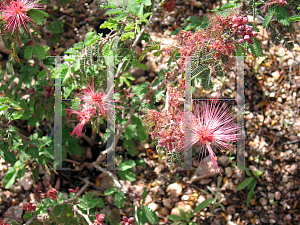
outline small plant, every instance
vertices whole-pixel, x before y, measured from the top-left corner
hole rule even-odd
[[[262,171],[255,170],[253,171],[249,169],[246,167],[242,167],[242,166],[238,164],[245,172],[249,177],[236,187],[236,191],[239,191],[247,187],[248,193],[246,204],[246,207],[248,207],[251,199],[252,199],[254,195],[254,191],[257,184],[259,180],[259,178],[262,174]]]
[[[210,206],[212,215],[217,207],[221,207],[222,210],[225,211],[225,208],[223,204],[222,203],[221,193],[219,192],[220,186],[221,176],[218,176],[217,186],[217,190],[216,192],[212,190],[213,189],[209,186],[207,186],[208,190],[212,193],[210,193],[203,189],[201,189],[201,191],[208,195],[213,195],[213,198],[210,198],[211,202],[212,205]]]

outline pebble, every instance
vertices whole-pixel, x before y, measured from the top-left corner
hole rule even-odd
[[[232,168],[231,167],[227,167],[226,166],[225,171],[227,177],[231,177],[232,175]]]
[[[20,182],[20,184],[24,189],[24,190],[28,191],[32,188],[33,182],[33,181],[30,174],[26,173],[28,174],[25,174],[23,178]]]
[[[263,206],[267,205],[268,201],[268,200],[264,198],[260,198],[259,201],[262,206]]]
[[[159,207],[159,205],[155,203],[151,202],[153,203],[149,203],[148,208],[152,211],[156,211]]]
[[[169,192],[171,196],[176,198],[182,195],[183,191],[182,193],[183,188],[181,183],[176,183],[178,182],[171,184],[170,184],[167,189],[167,192]]]
[[[218,158],[219,164],[225,167],[230,163],[228,162],[230,162],[228,157],[224,155],[222,155],[222,156]]]
[[[282,178],[282,182],[286,183],[286,181],[287,183],[289,179],[289,175],[288,177],[285,173]]]
[[[163,204],[165,208],[170,209],[172,208],[172,200],[169,198],[163,200]]]
[[[281,196],[281,194],[278,190],[277,192],[275,192],[274,196],[277,201],[280,200]]]

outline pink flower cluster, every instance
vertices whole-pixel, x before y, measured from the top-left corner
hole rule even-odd
[[[247,25],[248,21],[247,17],[239,17],[233,16],[232,19],[233,24],[230,26],[229,27],[232,32],[236,32],[236,30],[238,34],[241,38],[237,41],[241,44],[243,44],[246,40],[249,44],[253,44],[254,42],[252,38],[250,37],[256,37],[258,34],[258,32],[254,31],[252,26]]]
[[[97,110],[98,108],[100,114],[104,117],[106,117],[106,113],[107,109],[110,105],[112,108],[114,103],[109,100],[107,95],[103,92],[96,93],[94,89],[94,83],[93,81],[92,86],[88,83],[88,87],[80,92],[77,96],[82,100],[80,101],[85,102],[79,106],[79,110],[78,111],[70,109],[67,110],[67,111],[70,117],[71,114],[77,114],[77,119],[79,122],[76,126],[71,133],[71,135],[75,135],[79,138],[81,137],[83,126],[89,123],[90,119],[97,114]]]
[[[226,16],[218,15],[212,15],[209,19],[210,23],[206,29],[200,29],[193,33],[190,31],[181,30],[176,36],[176,40],[178,44],[178,47],[180,55],[181,56],[179,61],[180,69],[184,69],[185,60],[187,56],[191,56],[197,51],[195,50],[200,50],[200,52],[205,49],[207,54],[211,49],[216,50],[214,54],[215,60],[220,60],[222,55],[226,55],[230,57],[232,53],[236,51],[239,45],[244,41],[248,41],[249,44],[253,44],[253,40],[252,37],[257,37],[257,32],[253,30],[253,26],[247,25],[248,21],[247,17],[238,16],[238,15],[234,10],[230,15]],[[172,52],[170,48],[165,50],[166,55]],[[228,34],[228,28],[231,31]]]
[[[121,225],[134,225],[134,218],[133,217],[129,218],[128,218],[125,216],[123,216],[123,221],[121,221]]]
[[[28,204],[24,204],[22,208],[22,209],[27,211],[28,212],[32,211],[30,210],[35,211],[36,210],[36,206],[34,205],[32,204],[34,203],[26,203]]]
[[[287,3],[287,1],[285,0],[275,0],[277,4],[278,4],[282,7],[286,5]]]
[[[33,21],[26,13],[31,9],[38,9],[42,7],[39,3],[38,5],[39,0],[15,0],[17,1],[11,0],[5,0],[1,1],[1,9],[0,9],[2,20],[6,22],[6,25],[4,31],[6,32],[7,30],[12,33],[17,29],[21,32],[21,25],[23,24],[26,30],[27,29],[28,30],[27,22],[29,22],[35,25]]]
[[[93,224],[94,225],[104,225],[103,220],[104,222],[105,217],[105,214],[99,214],[99,216],[97,212],[95,213],[96,219]]]
[[[222,151],[227,150],[231,150],[231,143],[236,141],[239,137],[236,133],[239,127],[234,121],[235,117],[229,112],[230,109],[224,104],[219,104],[216,102],[204,102],[200,111],[200,104],[196,104],[194,107],[194,115],[193,113],[188,121],[187,115],[179,110],[179,105],[174,105],[170,104],[168,110],[165,109],[160,113],[154,109],[149,111],[145,121],[154,131],[150,133],[153,139],[158,138],[158,147],[165,147],[169,151],[174,150],[177,152],[185,152],[191,148],[194,144],[199,143],[202,147],[202,151],[209,154],[213,162],[215,169],[219,170],[216,159],[215,160],[216,155],[212,149],[212,145],[217,146]],[[188,128],[186,138],[185,135],[185,126]]]
[[[47,198],[51,198],[52,200],[57,201],[58,197],[59,199],[58,193],[56,189],[50,189],[47,193]]]

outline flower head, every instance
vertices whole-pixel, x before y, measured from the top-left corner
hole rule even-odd
[[[53,200],[57,201],[58,197],[59,199],[58,193],[56,189],[50,189],[47,193],[47,198],[51,198]]]
[[[99,214],[99,216],[97,212],[95,213],[96,219],[93,224],[94,225],[104,225],[103,220],[104,222],[105,217],[105,214]]]
[[[72,113],[75,114],[77,114],[77,118],[80,123],[76,125],[71,134],[71,135],[75,135],[79,138],[81,137],[83,126],[87,124],[89,122],[96,110],[93,106],[92,108],[88,102],[80,106],[79,111],[71,110],[73,109],[68,109],[69,115]]]
[[[98,107],[101,115],[104,117],[106,117],[106,112],[108,107],[111,106],[113,107],[113,102],[109,101],[109,96],[103,92],[96,93],[94,89],[94,81],[93,81],[91,86],[88,82],[88,86],[87,88],[82,90],[78,95],[81,99],[93,105]]]
[[[191,147],[198,142],[202,146],[204,151],[207,150],[213,162],[214,167],[219,170],[217,163],[215,158],[216,156],[212,149],[212,144],[214,144],[221,150],[230,150],[231,144],[229,143],[234,142],[238,139],[238,135],[236,133],[240,126],[234,123],[234,116],[230,114],[229,109],[225,104],[218,104],[215,102],[209,103],[205,102],[200,112],[199,103],[195,108],[195,115],[197,116],[191,115],[190,126],[186,135],[188,135],[184,146],[181,150],[187,151]],[[188,121],[185,117],[184,121]]]
[[[2,12],[2,20],[6,22],[5,31],[9,31],[13,33],[17,28],[21,33],[21,25],[23,24],[26,30],[27,29],[28,31],[28,27],[26,22],[30,22],[34,25],[35,25],[33,21],[33,20],[25,13],[31,9],[37,9],[41,8],[41,4],[38,4],[39,0],[15,0],[17,1],[11,0],[3,0],[5,1],[0,1],[2,2],[0,12]]]

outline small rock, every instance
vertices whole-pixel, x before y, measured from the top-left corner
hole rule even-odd
[[[22,187],[19,185],[17,185],[13,187],[14,192],[16,193],[20,193],[22,191]]]
[[[172,202],[171,198],[168,198],[163,200],[163,204],[165,208],[170,209],[172,208]]]
[[[200,179],[200,184],[203,185],[209,184],[211,181],[211,179],[202,179],[201,181]]]
[[[150,210],[155,211],[159,208],[159,205],[155,203],[152,202],[151,204],[150,202],[148,206]]]
[[[182,191],[183,187],[182,189],[182,184],[180,183],[175,182],[177,183],[170,184],[167,189],[167,192],[169,192],[171,196],[171,197],[175,197],[176,198],[182,195],[183,192]]]
[[[288,177],[285,173],[282,178],[282,182],[286,183],[286,181],[287,183],[289,179],[289,175]]]
[[[276,220],[274,219],[269,219],[269,223],[271,224],[275,224],[276,222]]]
[[[227,213],[230,214],[235,214],[236,212],[235,206],[231,205],[227,207]]]
[[[289,214],[288,214],[285,216],[287,220],[292,220],[292,216]]]
[[[275,192],[274,196],[277,201],[281,199],[281,194],[278,190],[277,192]]]
[[[181,198],[182,201],[188,201],[189,200],[189,196],[187,195],[183,195]]]
[[[263,206],[267,205],[268,201],[268,200],[264,198],[260,198],[259,201],[262,206]]]
[[[223,155],[222,156],[218,158],[219,164],[225,167],[230,163],[229,158],[227,156]]]
[[[232,168],[230,167],[226,167],[225,169],[225,173],[227,177],[231,177],[232,175]]]
[[[152,199],[150,195],[148,194],[145,199],[145,204],[147,204],[153,201],[152,200]]]
[[[193,208],[188,204],[187,204],[184,202],[178,202],[175,207],[171,210],[171,215],[176,215],[180,216],[181,215],[179,209],[179,208],[183,210],[186,213]]]
[[[197,204],[198,202],[199,204],[203,202],[205,200],[205,196],[202,195],[201,194],[197,200]]]
[[[30,174],[26,173],[25,174],[23,178],[20,182],[20,184],[24,189],[24,190],[28,191],[32,188],[33,182],[33,181]]]

